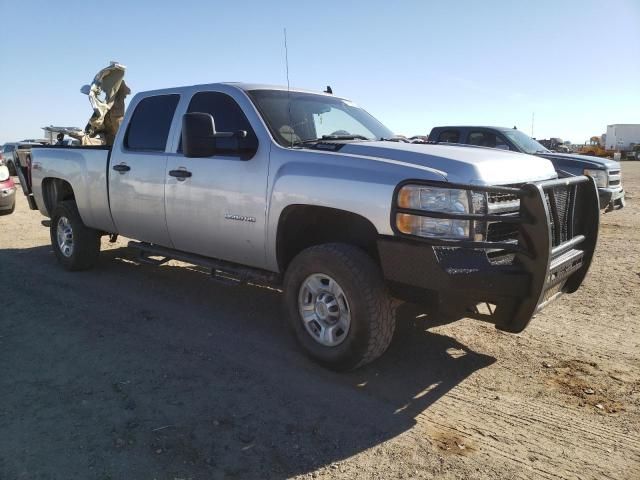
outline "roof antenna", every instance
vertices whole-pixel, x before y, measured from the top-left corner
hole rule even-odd
[[[334,94],[333,93],[331,86],[327,85],[326,90],[324,90],[324,93],[330,94]]]
[[[288,117],[290,132],[288,132],[290,137],[290,147],[293,148],[294,131],[292,127],[291,104],[290,88],[289,73],[288,56],[287,35],[287,31],[285,26],[284,31],[284,37],[285,59],[286,72],[287,86],[288,108]]]

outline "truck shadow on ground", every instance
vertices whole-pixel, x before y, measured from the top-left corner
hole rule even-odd
[[[367,450],[412,429],[419,414],[476,371],[493,363],[495,358],[472,351],[454,339],[425,330],[425,323],[406,311],[401,317],[390,351],[372,365],[350,373],[336,374],[318,367],[300,353],[282,315],[280,294],[260,287],[228,287],[211,282],[203,272],[184,266],[151,266],[139,264],[125,247],[102,252],[100,263],[92,272],[67,273],[58,266],[48,246],[21,250],[0,250],[0,262],[12,280],[0,280],[7,300],[1,325],[0,363],[11,367],[0,379],[5,415],[0,414],[0,432],[15,440],[0,451],[0,477],[13,478],[24,472],[35,477],[86,478],[284,478],[313,471]]]

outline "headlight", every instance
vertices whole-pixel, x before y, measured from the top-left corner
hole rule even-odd
[[[430,212],[438,214],[482,214],[487,212],[487,203],[486,194],[482,192],[474,192],[469,190],[444,188],[409,184],[402,187],[397,193],[397,208],[409,210],[424,211],[425,216],[403,212],[396,213],[396,227],[401,233],[423,237],[428,237],[462,239],[473,239],[477,233],[471,231],[471,221],[453,218],[440,218],[432,216],[428,216]],[[480,228],[480,221],[475,225]]]
[[[604,170],[588,169],[584,169],[584,175],[592,177],[596,182],[597,187],[602,188],[606,188],[608,185],[608,173]]]

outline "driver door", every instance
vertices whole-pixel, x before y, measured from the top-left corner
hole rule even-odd
[[[175,248],[179,250],[257,267],[265,267],[265,238],[266,196],[269,156],[269,144],[259,144],[254,130],[240,107],[231,96],[221,92],[208,91],[195,93],[191,99],[187,111],[212,114],[218,131],[232,131],[245,130],[248,136],[241,140],[229,139],[234,141],[249,142],[258,146],[252,158],[245,160],[233,149],[230,141],[228,150],[221,143],[218,154],[205,158],[189,158],[184,156],[180,145],[175,153],[169,153],[165,181],[166,220],[170,237]],[[177,171],[188,172],[175,177]]]

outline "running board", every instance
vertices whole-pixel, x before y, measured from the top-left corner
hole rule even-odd
[[[238,285],[248,283],[278,287],[281,283],[281,278],[279,274],[226,261],[180,251],[144,242],[138,242],[130,241],[127,246],[137,252],[137,259],[142,263],[159,266],[171,260],[176,260],[209,269],[212,279],[226,285]]]

